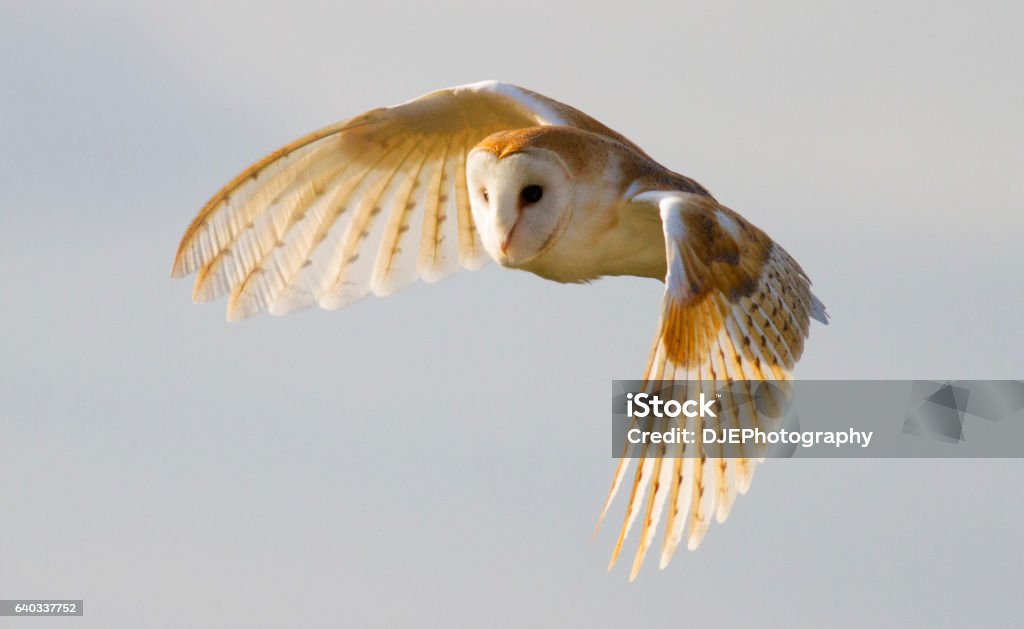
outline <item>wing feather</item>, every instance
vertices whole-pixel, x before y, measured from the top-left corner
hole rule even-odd
[[[234,322],[267,309],[284,286],[290,283],[294,276],[294,267],[304,263],[319,231],[327,221],[329,215],[325,210],[309,213],[322,188],[309,189],[307,202],[295,208],[288,223],[272,244],[262,241],[259,261],[240,282],[235,283],[228,301],[228,318]],[[374,161],[377,167],[360,169],[343,189],[354,196],[360,195],[360,209],[367,203],[375,203],[378,195],[387,182],[387,174],[402,164],[415,147],[413,140],[407,140],[394,147],[385,148],[379,161]],[[357,223],[359,211],[355,210],[345,223],[346,233],[350,233],[353,223]],[[275,249],[280,252],[280,256],[275,259]],[[382,153],[374,152],[374,158]],[[337,220],[337,215],[329,220]],[[273,264],[279,261],[283,264]]]
[[[381,166],[397,151],[403,149],[402,144],[375,153],[377,160],[367,165],[355,164],[345,169],[344,174],[324,197],[322,209],[314,215],[319,219],[313,237],[301,245],[303,256],[294,258],[288,271],[260,303],[254,304],[248,311],[257,313],[269,302],[268,310],[273,314],[280,315],[312,305],[320,293],[332,261],[354,213],[352,209],[353,201],[366,187],[366,182],[384,170]]]
[[[404,182],[400,174],[418,161],[414,158],[417,148],[416,141],[411,138],[402,143],[402,149],[394,154],[399,157],[396,162],[374,172],[378,176],[366,179],[364,190],[358,196],[355,208],[327,274],[323,291],[316,296],[318,303],[326,309],[337,309],[361,300],[371,292],[369,282],[376,260],[377,248],[386,224],[380,217]]]
[[[316,189],[337,172],[337,164],[332,160],[319,160],[302,171],[277,192],[261,198],[266,205],[265,210],[253,216],[247,224],[232,230],[221,239],[220,249],[208,259],[198,271],[193,298],[199,302],[212,300],[230,292],[231,288],[257,267],[268,249],[272,247],[309,202],[313,200]],[[238,209],[240,214],[250,215],[252,203],[246,203]],[[267,193],[278,187],[268,186]]]
[[[415,256],[416,250],[410,246],[403,247],[403,241],[410,225],[417,217],[417,211],[422,212],[423,199],[417,197],[417,188],[422,188],[423,169],[429,169],[433,146],[422,155],[414,176],[403,180],[401,189],[396,195],[396,199],[388,220],[370,283],[372,292],[376,295],[383,296],[392,294],[414,282],[416,277]]]
[[[437,281],[450,276],[459,269],[457,210],[456,179],[458,171],[462,166],[461,156],[463,137],[459,136],[449,151],[439,183],[438,202],[434,214],[430,217],[431,223],[429,230],[430,240],[425,243],[425,250],[421,259],[427,260],[425,268],[429,268],[428,281]]]
[[[447,179],[451,178],[453,146],[458,142],[458,136],[449,140],[428,183],[421,230],[419,252],[417,263],[418,274],[427,282],[434,282],[444,278],[450,273],[443,269],[439,261],[444,257],[438,254],[443,238],[441,217],[448,205],[448,196],[445,192]]]

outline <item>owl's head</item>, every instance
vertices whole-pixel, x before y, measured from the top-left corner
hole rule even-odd
[[[469,153],[466,170],[472,214],[484,247],[491,257],[504,266],[515,267],[525,265],[547,251],[558,239],[571,217],[574,196],[572,174],[557,153],[547,148],[534,146],[518,147],[509,151],[510,144],[484,141]],[[499,142],[502,137],[491,136]]]

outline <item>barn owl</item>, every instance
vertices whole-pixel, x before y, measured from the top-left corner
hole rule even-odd
[[[510,84],[488,81],[436,91],[396,106],[376,109],[303,137],[256,162],[219,191],[196,216],[183,237],[173,264],[174,278],[196,273],[193,300],[201,303],[227,294],[227,318],[233,322],[266,310],[277,316],[314,304],[335,310],[370,295],[387,296],[421,279],[433,283],[461,269],[478,269],[490,260],[558,282],[580,284],[605,276],[630,275],[665,281],[661,312],[644,380],[785,380],[801,354],[811,318],[828,321],[822,304],[810,293],[808,276],[778,244],[691,179],[663,167],[631,141],[578,110],[534,92]],[[665,566],[685,536],[688,548],[697,548],[712,518],[724,520],[737,493],[747,491],[757,459],[664,457],[648,453],[619,461],[601,518],[636,460],[626,512],[609,568],[614,564],[627,534],[638,518],[638,545],[631,578],[636,576],[664,515],[661,567]]]

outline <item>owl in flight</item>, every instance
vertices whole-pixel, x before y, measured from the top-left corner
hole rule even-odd
[[[335,310],[371,295],[388,296],[420,279],[435,283],[462,268],[477,269],[491,260],[561,283],[581,283],[612,275],[648,276],[665,282],[661,313],[644,381],[786,380],[801,354],[811,318],[827,323],[824,307],[810,292],[809,279],[791,256],[762,231],[722,204],[697,182],[663,167],[631,141],[578,110],[534,92],[509,84],[490,81],[440,90],[396,106],[376,109],[303,137],[261,159],[232,180],[204,206],[185,233],[173,263],[174,278],[196,273],[193,300],[202,303],[227,294],[227,318],[234,322],[267,310],[277,316],[315,304]],[[712,518],[724,521],[736,495],[748,489],[757,458],[674,457],[653,451],[619,462],[601,518],[636,460],[629,500],[610,568],[636,519],[639,539],[632,576],[636,575],[664,515],[661,566],[665,566],[686,534],[688,548],[697,548]]]

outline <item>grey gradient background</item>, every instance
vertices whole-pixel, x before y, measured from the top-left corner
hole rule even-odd
[[[607,447],[608,380],[639,376],[655,325],[661,286],[654,281],[624,278],[569,288],[494,267],[351,308],[226,324],[222,304],[193,306],[188,283],[169,280],[171,258],[184,227],[209,195],[248,163],[300,134],[379,105],[399,102],[435,88],[490,78],[516,82],[578,106],[633,139],[664,163],[695,178],[786,246],[807,270],[834,317],[829,328],[816,326],[797,375],[808,378],[1021,378],[1024,151],[1022,14],[1014,3],[890,2],[838,3],[796,2],[768,7],[735,3],[516,3],[2,2],[0,9],[0,598],[83,597],[87,614],[79,619],[0,620],[0,627],[565,626],[1020,626],[1021,540],[1020,461],[771,461],[760,469],[751,491],[695,553],[681,552],[665,572],[649,561],[636,584],[627,583],[627,566],[604,572],[622,506],[595,542],[589,536],[613,470]]]

